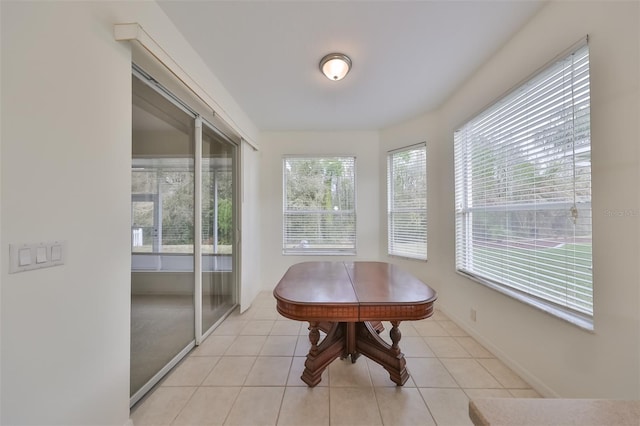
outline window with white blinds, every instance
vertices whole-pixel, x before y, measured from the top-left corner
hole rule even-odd
[[[283,159],[284,200],[283,213],[283,254],[319,254],[352,255],[356,253],[355,173],[355,157],[306,157],[288,156]]]
[[[389,152],[388,156],[387,179],[388,209],[388,254],[391,255],[423,260],[427,260],[427,204],[426,197],[427,193],[426,180],[426,143],[420,144]]]
[[[456,218],[456,266],[459,271],[498,290],[587,328],[592,328],[593,308],[590,113],[589,52],[586,39],[567,54],[545,68],[519,87],[461,127],[454,135]]]

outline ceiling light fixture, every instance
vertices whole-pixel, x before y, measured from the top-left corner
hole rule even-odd
[[[346,76],[350,69],[352,64],[351,59],[347,56],[341,53],[330,53],[322,58],[319,65],[322,72],[327,78],[333,81],[337,81],[342,79]]]

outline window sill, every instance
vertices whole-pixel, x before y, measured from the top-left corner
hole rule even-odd
[[[551,315],[575,326],[587,332],[594,333],[594,328],[593,317],[585,316],[570,310],[517,291],[474,276],[456,269],[457,273],[471,280],[487,287],[527,305]]]
[[[354,252],[324,252],[312,251],[300,252],[284,251],[281,253],[285,256],[354,256],[358,253]]]
[[[428,259],[426,258],[422,258],[406,256],[395,254],[387,253],[387,255],[391,258],[406,260],[411,261],[424,262],[426,263]]]

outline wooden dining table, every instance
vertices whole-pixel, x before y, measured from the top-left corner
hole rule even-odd
[[[286,318],[309,322],[309,337],[311,345],[301,379],[311,388],[321,381],[321,374],[331,362],[339,357],[343,359],[349,358],[354,364],[360,355],[364,355],[382,366],[389,372],[391,381],[402,386],[409,378],[405,358],[399,347],[401,336],[399,326],[402,321],[420,320],[432,316],[437,293],[429,286],[398,266],[383,262],[356,261],[352,262],[305,262],[293,265],[286,272],[273,291],[278,312]],[[381,338],[378,333],[383,329],[382,321],[388,321],[392,324],[389,334],[391,345]],[[320,331],[324,331],[327,335],[320,341]]]

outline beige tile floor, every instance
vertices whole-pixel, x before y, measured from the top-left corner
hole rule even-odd
[[[307,323],[288,320],[277,313],[272,293],[261,293],[245,314],[233,313],[200,346],[195,349],[151,392],[132,409],[131,418],[135,426],[150,425],[291,425],[295,426],[330,425],[469,425],[468,402],[471,397],[540,397],[529,385],[442,313],[438,311],[428,320],[401,323],[402,337],[400,343],[411,376],[403,387],[396,386],[382,367],[362,356],[353,364],[348,360],[336,359],[323,374],[321,383],[314,388],[307,387],[300,379],[309,347]],[[385,331],[380,335],[388,341],[390,324],[385,324]]]

